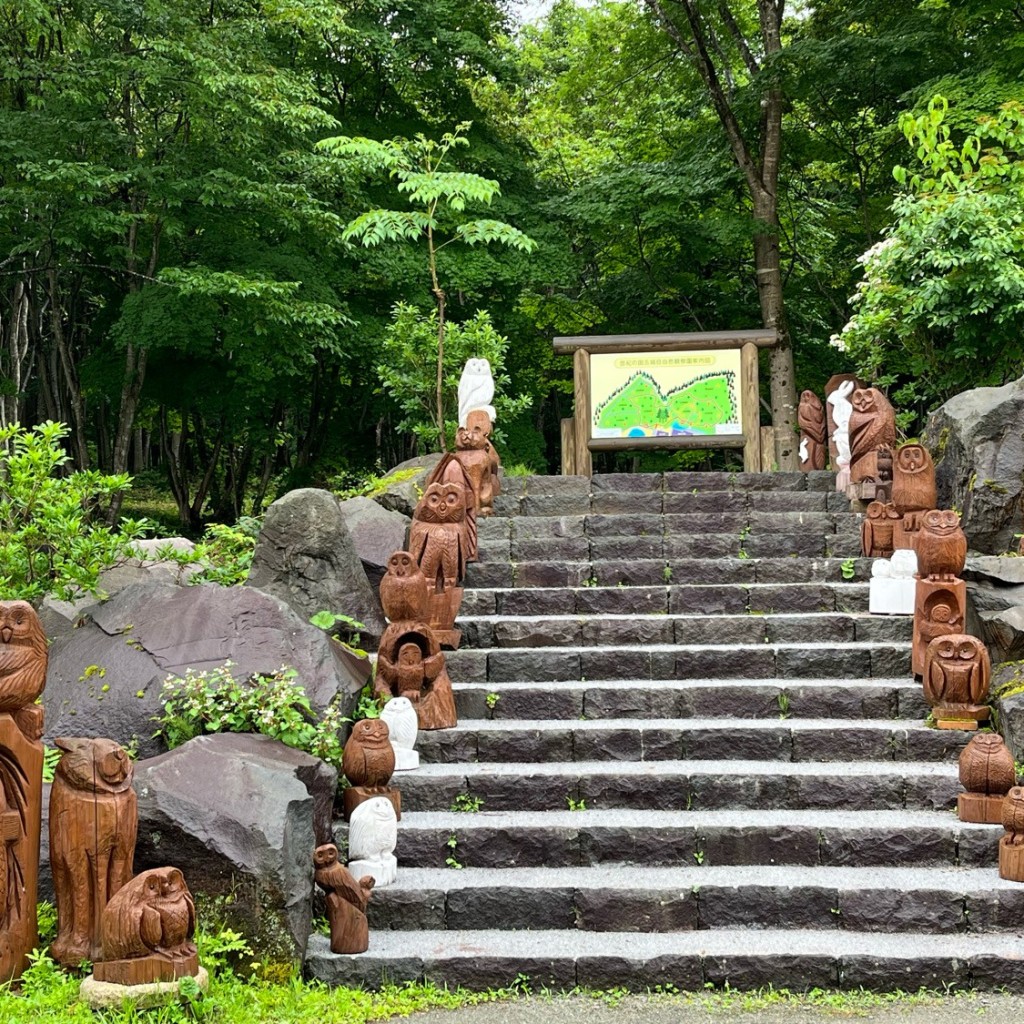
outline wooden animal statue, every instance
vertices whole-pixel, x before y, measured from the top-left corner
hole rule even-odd
[[[1020,882],[1024,881],[1024,787],[1013,786],[1003,800],[1001,822],[1006,831],[999,843],[999,876],[1005,879]]]
[[[352,786],[380,789],[386,787],[392,776],[395,766],[395,758],[389,738],[389,728],[386,722],[379,719],[362,719],[355,723],[343,750],[342,771]]]
[[[899,515],[892,504],[876,501],[869,504],[861,527],[862,553],[864,557],[877,558],[888,558],[892,555],[894,531]]]
[[[378,652],[377,671],[374,686],[375,693],[383,697],[402,696],[408,698],[416,709],[420,730],[430,730],[454,727],[458,723],[451,683],[437,636],[425,623],[391,623],[383,634]]]
[[[987,648],[980,640],[968,634],[948,634],[931,640],[925,654],[924,689],[925,697],[932,706],[937,725],[942,728],[976,729],[979,721],[987,720],[990,709],[986,703],[991,677],[991,667]]]
[[[963,581],[958,580],[951,583],[938,583],[918,579],[915,584],[912,661],[912,672],[918,676],[924,676],[926,653],[931,641],[946,635],[962,633],[965,627],[966,603],[966,587]]]
[[[495,388],[490,362],[484,358],[467,359],[458,387],[459,427],[465,427],[468,422],[468,414],[475,410],[482,410],[492,424],[496,419],[496,412],[492,404]]]
[[[921,519],[921,525],[915,541],[920,578],[936,581],[950,581],[958,578],[964,567],[967,550],[967,539],[961,528],[959,515],[955,511],[934,509],[926,512]]]
[[[958,815],[961,821],[997,824],[1002,822],[1002,806],[1004,795],[1016,784],[1016,774],[1013,756],[999,734],[986,732],[976,734],[962,751],[959,760],[959,776],[961,784],[967,792],[958,795]]]
[[[379,591],[384,613],[391,622],[406,621],[418,621],[426,617],[428,609],[428,588],[426,579],[418,563],[409,551],[397,551],[389,557],[386,574],[381,581]]]
[[[907,513],[934,509],[937,503],[936,490],[935,469],[933,461],[928,449],[917,443],[907,443],[898,447],[894,455],[892,501],[901,515],[906,516]]]
[[[316,848],[313,855],[315,883],[324,891],[331,934],[330,947],[332,952],[339,954],[353,954],[367,951],[369,944],[369,934],[366,910],[375,881],[372,875],[365,875],[357,881],[347,867],[339,862],[337,846],[330,844],[324,844]]]
[[[97,960],[101,955],[100,920],[103,911],[112,896],[131,879],[137,831],[137,798],[132,786],[134,768],[125,750],[111,739],[57,738],[54,745],[64,753],[57,767],[51,791],[49,818],[50,855],[58,917],[57,936],[51,947],[51,955],[65,967],[74,967],[84,959]]]
[[[468,424],[458,429],[456,436],[456,457],[464,469],[474,492],[477,509],[480,515],[487,516],[493,514],[493,498],[500,490],[500,460],[490,440],[491,424],[486,413],[481,410],[474,410],[468,414]]]
[[[132,879],[113,896],[103,912],[101,924],[103,960],[93,966],[96,980],[125,985],[134,985],[173,980],[186,974],[195,975],[198,969],[194,936],[196,921],[194,902],[180,870],[173,867],[163,867],[146,871]]]
[[[45,687],[48,656],[45,633],[34,609],[26,601],[0,601],[0,983],[17,978],[28,963],[28,955],[38,944],[36,908],[42,804],[43,734],[44,710],[35,702]]]
[[[896,439],[895,413],[886,396],[877,388],[855,389],[850,398],[853,409],[849,423],[851,461],[850,465],[851,481],[857,483],[868,481],[882,481],[883,475],[879,463],[880,451],[891,451]]]
[[[808,389],[802,392],[798,408],[798,421],[801,433],[799,446],[801,471],[806,472],[825,469],[828,451],[827,446],[827,429],[825,407],[818,395]]]
[[[418,562],[430,586],[436,591],[455,587],[464,579],[468,555],[465,527],[466,501],[463,487],[453,483],[432,483],[427,488],[415,511],[410,533],[410,551]]]

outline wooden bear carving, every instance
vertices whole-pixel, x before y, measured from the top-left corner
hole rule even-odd
[[[137,831],[137,798],[132,788],[133,766],[124,749],[109,739],[57,738],[54,743],[64,753],[57,767],[51,792],[49,820],[50,854],[58,914],[58,933],[50,952],[64,966],[76,966],[83,959],[98,960],[101,954],[100,917],[110,898],[131,879]]]
[[[493,499],[500,491],[500,459],[490,440],[491,420],[483,410],[474,410],[468,414],[466,426],[459,426],[456,436],[456,457],[463,467],[474,491],[477,509],[480,515],[489,516],[493,513]]]

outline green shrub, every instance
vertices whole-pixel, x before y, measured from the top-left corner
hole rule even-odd
[[[207,526],[202,539],[189,551],[177,550],[170,544],[158,548],[154,557],[176,562],[181,566],[194,566],[198,569],[187,579],[190,585],[212,582],[227,586],[243,584],[250,570],[261,524],[259,518],[243,516],[233,526],[215,523]]]

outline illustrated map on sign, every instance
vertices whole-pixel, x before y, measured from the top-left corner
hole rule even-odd
[[[738,350],[654,354],[591,354],[591,373],[592,436],[596,438],[695,436],[742,433],[739,396],[740,354]]]

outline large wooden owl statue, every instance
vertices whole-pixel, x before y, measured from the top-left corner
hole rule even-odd
[[[391,622],[423,620],[428,614],[428,588],[426,579],[418,563],[411,553],[403,550],[394,552],[388,560],[387,571],[381,582],[379,590],[381,601],[385,614]]]
[[[919,576],[923,579],[948,582],[958,578],[964,567],[967,550],[967,539],[961,528],[959,515],[951,510],[931,509],[921,517],[920,528],[915,541],[915,548],[918,558]]]
[[[862,553],[864,557],[877,558],[889,558],[894,551],[893,543],[895,526],[899,520],[899,515],[893,504],[875,501],[869,504],[861,525]]]
[[[929,451],[923,446],[917,443],[906,443],[897,449],[894,456],[892,501],[901,515],[911,512],[934,509],[937,502],[936,491],[935,468]]]
[[[386,787],[395,770],[395,757],[389,737],[389,728],[386,722],[378,718],[360,720],[355,723],[343,750],[342,771],[352,786],[379,789]]]
[[[455,483],[432,483],[427,488],[415,511],[410,533],[409,548],[419,564],[428,582],[437,590],[456,587],[464,577],[469,554],[465,525],[466,513],[466,500],[464,488]]]
[[[0,712],[14,712],[34,703],[44,689],[48,659],[48,652],[46,636],[37,613],[27,601],[0,601]]]
[[[925,697],[935,709],[936,718],[952,718],[963,717],[965,721],[988,717],[987,699],[991,675],[990,659],[985,644],[975,637],[967,634],[948,634],[932,640],[928,645],[925,656],[925,669],[923,679]]]
[[[854,483],[871,480],[878,481],[883,478],[879,465],[879,450],[891,449],[896,440],[895,413],[886,396],[877,388],[856,389],[849,399],[853,408],[849,424],[851,463],[851,479]]]
[[[801,433],[800,444],[800,470],[806,472],[825,469],[828,454],[827,441],[827,428],[825,407],[818,395],[808,389],[802,392],[798,408],[798,421]]]

